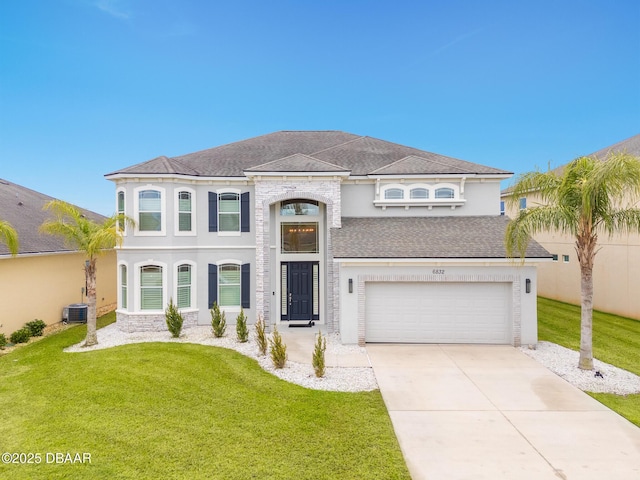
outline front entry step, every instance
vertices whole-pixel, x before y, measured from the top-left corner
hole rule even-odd
[[[289,324],[289,328],[296,327],[312,327],[316,324],[315,323],[314,321],[310,321],[306,323],[295,323],[290,321]]]

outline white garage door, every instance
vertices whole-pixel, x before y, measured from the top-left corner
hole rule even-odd
[[[510,283],[419,283],[401,282],[387,283],[367,282],[366,286],[365,339],[368,342],[435,343],[471,343],[508,344],[512,343],[510,298],[511,294]]]

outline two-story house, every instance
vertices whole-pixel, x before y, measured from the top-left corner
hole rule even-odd
[[[337,131],[282,131],[174,158],[160,157],[105,175],[116,184],[116,210],[135,218],[136,228],[126,228],[123,246],[118,250],[118,326],[124,330],[166,329],[163,311],[171,298],[184,314],[185,326],[210,323],[210,307],[217,301],[232,324],[241,307],[253,322],[260,314],[270,326],[313,322],[323,325],[328,332],[339,332],[344,343],[386,342],[476,343],[528,344],[537,342],[536,267],[530,262],[551,258],[535,241],[530,247],[525,264],[506,259],[503,241],[507,221],[499,212],[500,182],[512,173],[368,137]]]

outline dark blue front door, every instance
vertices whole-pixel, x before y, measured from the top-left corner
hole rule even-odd
[[[282,274],[287,276],[286,280],[287,290],[285,298],[287,303],[286,312],[283,310],[281,320],[301,320],[308,321],[317,319],[317,315],[314,315],[313,307],[314,303],[313,273],[315,264],[317,270],[317,262],[283,262]]]

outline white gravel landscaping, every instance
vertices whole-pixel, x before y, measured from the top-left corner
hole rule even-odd
[[[98,345],[91,347],[81,347],[79,343],[67,348],[65,352],[83,352],[112,347],[131,343],[154,342],[194,343],[232,349],[257,360],[262,368],[284,380],[312,389],[332,391],[352,392],[376,390],[378,386],[372,368],[368,367],[327,367],[324,378],[316,378],[312,365],[287,361],[285,368],[281,369],[275,369],[269,356],[259,356],[257,345],[251,331],[249,343],[238,343],[235,339],[235,330],[231,329],[227,336],[220,338],[216,338],[212,335],[211,326],[201,326],[184,329],[179,339],[172,338],[169,332],[144,332],[128,333],[120,331],[114,323],[98,330]],[[332,353],[339,354],[345,354],[362,350],[360,346],[342,345],[339,341],[337,335],[326,335],[327,343],[326,356]]]
[[[210,326],[193,327],[183,331],[179,339],[172,338],[168,332],[144,332],[128,333],[120,331],[115,323],[98,330],[98,345],[85,348],[77,344],[67,348],[65,352],[83,352],[108,348],[120,345],[145,342],[194,343],[232,349],[257,360],[262,368],[284,380],[309,388],[320,390],[349,392],[370,391],[378,388],[372,367],[327,367],[325,377],[316,378],[312,365],[288,361],[284,369],[275,369],[269,356],[260,356],[252,332],[248,343],[237,343],[234,331],[222,338],[213,337]],[[577,368],[579,353],[549,342],[539,342],[536,349],[523,346],[520,350],[575,386],[584,391],[610,393],[622,395],[640,393],[640,376],[619,368],[594,359],[594,371],[584,371]],[[337,354],[362,353],[362,347],[341,344],[337,335],[327,335],[327,347],[326,354]],[[603,376],[596,376],[596,370]]]
[[[527,347],[519,347],[522,352],[539,362],[552,371],[581,390],[597,393],[613,393],[621,395],[640,393],[640,377],[630,372],[600,361],[594,358],[594,371],[586,371],[578,368],[579,352],[548,342],[539,342],[536,349],[531,349]],[[595,376],[597,371],[603,376]]]

